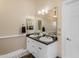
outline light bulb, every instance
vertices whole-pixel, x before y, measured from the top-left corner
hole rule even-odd
[[[43,14],[45,11],[43,8],[42,10]]]
[[[41,11],[38,11],[38,14],[41,14]]]
[[[57,16],[55,15],[52,17],[57,18]]]

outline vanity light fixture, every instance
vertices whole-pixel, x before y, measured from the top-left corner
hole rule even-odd
[[[38,11],[39,16],[40,15],[44,15],[48,13],[48,10],[47,9],[43,9],[40,11]]]
[[[55,15],[52,16],[55,18],[57,18],[57,16]]]
[[[38,11],[38,14],[41,14],[41,11]]]
[[[54,11],[54,13],[53,17],[56,18],[57,18],[57,14],[55,13],[57,13],[56,8],[56,6],[53,11]]]
[[[43,13],[46,11],[43,9],[40,11]]]
[[[55,9],[53,17],[56,18],[57,17],[56,12],[56,11]]]

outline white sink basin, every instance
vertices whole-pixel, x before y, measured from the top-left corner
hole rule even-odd
[[[52,42],[53,40],[53,38],[49,37],[42,37],[38,40],[45,42]]]
[[[30,35],[30,37],[38,37],[38,35]]]

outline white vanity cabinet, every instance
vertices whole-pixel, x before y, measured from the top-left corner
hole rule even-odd
[[[42,43],[27,37],[27,48],[29,52],[33,54],[36,58],[49,58],[47,57],[52,58],[53,58],[57,56],[57,49],[56,44],[57,46],[56,42],[52,43],[48,45],[46,45]]]

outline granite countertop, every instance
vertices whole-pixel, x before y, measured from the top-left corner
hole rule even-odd
[[[52,40],[54,41],[48,42],[44,42],[39,40],[39,38],[36,38],[28,37],[39,42],[44,43],[42,44],[48,45],[57,41],[57,39]]]
[[[29,36],[32,34],[27,34],[26,37],[28,37],[34,40],[44,44],[47,45],[51,44],[57,41],[57,37],[52,36],[48,35],[44,35],[47,36],[52,38],[52,41],[50,42],[46,42],[39,40],[39,39],[44,36],[32,37]]]

